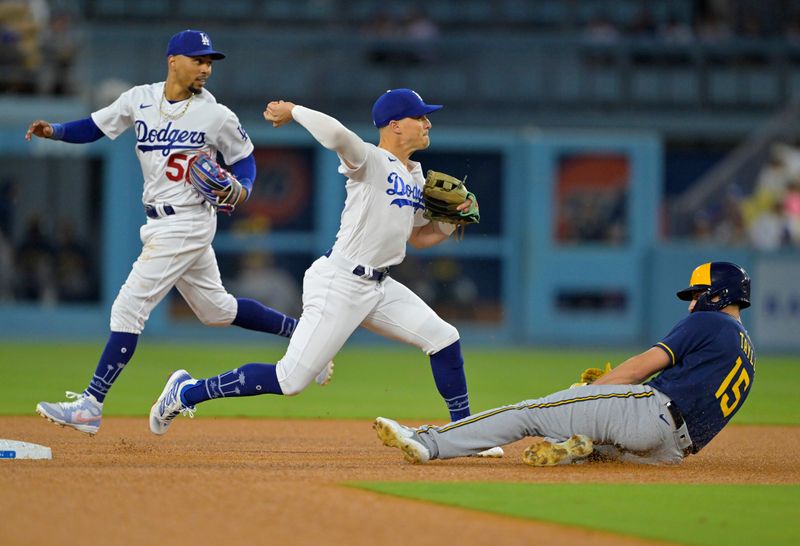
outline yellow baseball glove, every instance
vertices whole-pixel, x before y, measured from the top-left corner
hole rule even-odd
[[[604,370],[597,368],[589,368],[583,371],[580,376],[579,382],[571,384],[570,388],[584,386],[592,383],[602,376],[611,371],[612,369],[610,362],[606,362]]]
[[[479,223],[480,219],[479,207],[475,195],[468,191],[463,181],[441,172],[429,170],[423,190],[423,198],[426,209],[423,215],[430,220],[448,223],[463,227],[467,224]],[[469,209],[460,211],[456,208],[468,199],[472,200]]]

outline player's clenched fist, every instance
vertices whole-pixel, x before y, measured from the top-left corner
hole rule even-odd
[[[25,135],[25,140],[31,140],[31,137],[35,135],[36,136],[42,138],[50,138],[53,134],[53,129],[50,123],[46,121],[42,120],[35,120],[29,127]]]
[[[265,120],[272,123],[274,127],[279,127],[294,120],[291,112],[295,105],[295,104],[291,102],[279,100],[280,101],[271,101],[267,106],[263,114]]]

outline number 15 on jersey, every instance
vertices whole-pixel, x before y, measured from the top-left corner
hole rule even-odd
[[[745,393],[750,386],[751,380],[747,368],[743,366],[742,358],[738,357],[734,367],[728,374],[716,392],[715,397],[719,399],[720,407],[724,417],[728,417],[738,406],[744,397]]]

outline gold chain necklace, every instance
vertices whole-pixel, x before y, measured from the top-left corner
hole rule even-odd
[[[161,117],[170,120],[176,120],[180,118],[185,114],[195,95],[196,94],[192,93],[180,112],[176,114],[167,112],[164,109],[164,103],[166,99],[165,90],[162,94],[161,101],[159,107]]]

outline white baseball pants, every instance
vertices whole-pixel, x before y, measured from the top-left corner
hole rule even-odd
[[[174,207],[177,214],[155,219],[151,218],[140,228],[140,237],[143,244],[142,250],[112,307],[110,325],[112,331],[140,334],[155,305],[162,300],[173,286],[177,288],[201,322],[207,325],[229,325],[236,316],[238,305],[235,298],[223,288],[215,254],[211,245],[216,231],[216,213],[209,206],[189,206],[185,207]]]
[[[303,311],[285,354],[277,364],[277,376],[284,395],[293,395],[302,391],[338,352],[357,327],[362,326],[385,337],[398,340],[420,348],[429,356],[459,340],[459,334],[455,327],[444,321],[421,299],[401,283],[389,277],[380,282],[361,278],[325,257],[321,257],[305,272],[303,287]]]

